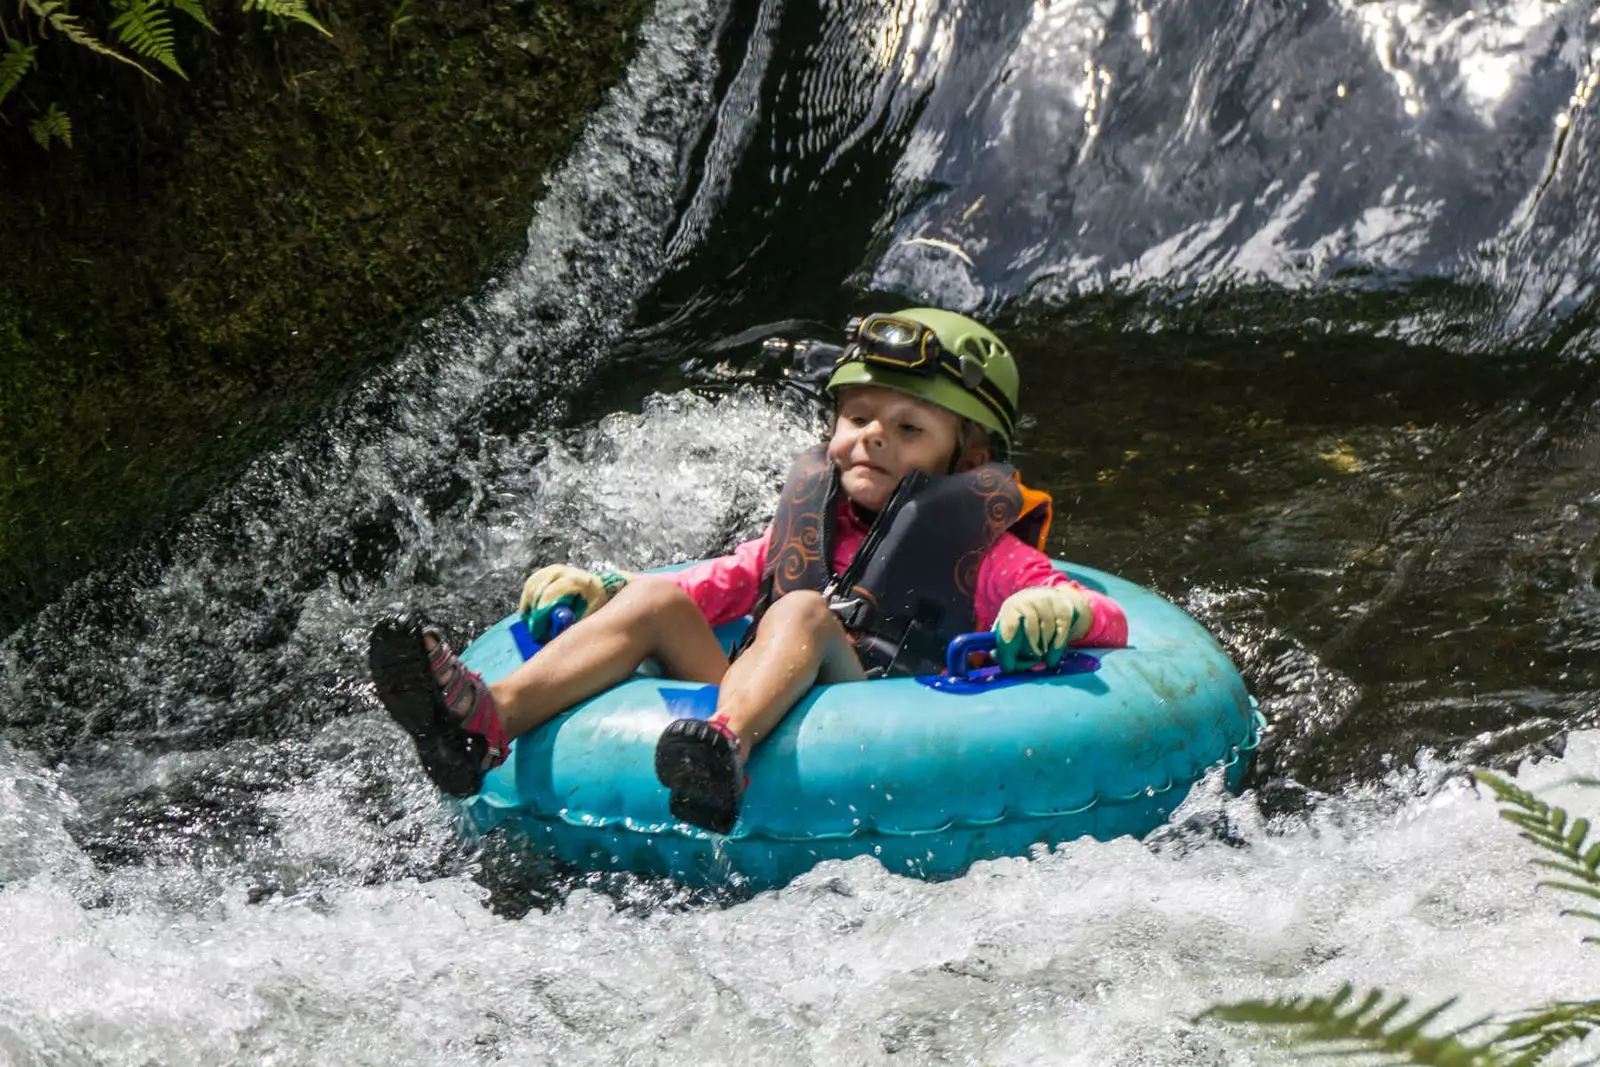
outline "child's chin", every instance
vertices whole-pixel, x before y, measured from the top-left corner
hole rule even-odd
[[[857,486],[853,487],[847,484],[843,487],[847,496],[853,504],[870,511],[880,511],[887,500],[887,494],[883,492],[876,486]]]

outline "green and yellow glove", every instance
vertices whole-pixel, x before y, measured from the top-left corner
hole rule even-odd
[[[1001,604],[993,629],[998,638],[995,657],[1004,672],[1012,672],[1030,667],[1042,661],[1048,668],[1058,665],[1069,642],[1087,635],[1093,620],[1092,607],[1086,595],[1079,589],[1069,586],[1027,588],[1014,593]]]
[[[578,620],[596,611],[627,584],[627,577],[615,571],[590,572],[567,564],[554,564],[542,568],[532,574],[524,585],[518,609],[535,640],[543,642],[549,639],[554,613],[560,607],[568,607]]]

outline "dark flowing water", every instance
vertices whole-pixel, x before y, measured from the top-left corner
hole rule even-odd
[[[1466,764],[1554,754],[1523,777],[1579,809],[1595,804],[1565,779],[1600,773],[1595,373],[1598,18],[1581,3],[933,3],[717,4],[663,0],[639,60],[532,222],[526,261],[431,328],[415,350],[126,567],[92,577],[0,645],[0,969],[0,1060],[24,1063],[826,1061],[1135,1064],[1255,1063],[1248,1041],[1189,1020],[1210,999],[1369,981],[1485,1003],[1590,992],[1577,936],[1532,889],[1516,845],[1458,777]],[[715,553],[762,528],[785,459],[817,430],[805,398],[757,353],[768,332],[825,337],[849,313],[930,301],[989,317],[1024,364],[1023,471],[1058,500],[1055,553],[1128,575],[1184,603],[1233,650],[1273,727],[1246,797],[1204,791],[1152,842],[1080,843],[938,886],[903,881],[860,859],[751,900],[549,870],[500,842],[465,847],[374,702],[361,665],[367,622],[393,603],[420,605],[467,635],[508,611],[528,568],[555,559],[643,566]]]

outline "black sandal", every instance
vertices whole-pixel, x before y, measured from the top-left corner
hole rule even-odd
[[[486,771],[504,760],[507,746],[488,687],[455,656],[441,634],[427,625],[419,615],[405,614],[384,617],[374,626],[369,639],[369,668],[379,697],[389,715],[413,738],[424,770],[441,791],[459,798],[478,793]]]
[[[746,780],[737,737],[723,723],[693,719],[678,719],[669,724],[658,742],[655,754],[656,777],[671,791],[669,807],[673,817],[718,834],[729,834],[737,821]]]

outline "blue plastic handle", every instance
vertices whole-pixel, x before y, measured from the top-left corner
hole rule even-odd
[[[562,606],[555,609],[551,617],[552,621],[551,638],[558,636],[576,621],[575,613],[568,607]]]
[[[946,657],[946,672],[950,678],[966,680],[970,677],[970,658],[972,654],[986,652],[993,653],[997,646],[998,638],[991,630],[959,634],[948,643]],[[980,668],[989,675],[1001,672],[993,668]]]
[[[533,638],[525,618],[518,618],[509,628],[512,637],[524,661],[530,659],[545,647],[549,642],[539,642]],[[575,613],[568,607],[562,606],[555,609],[551,616],[551,640],[569,628],[576,620]]]
[[[970,694],[984,692],[1062,675],[1090,673],[1100,669],[1100,659],[1081,651],[1068,650],[1054,668],[1031,664],[1008,674],[996,663],[976,668],[970,667],[970,657],[977,653],[995,651],[999,639],[992,631],[959,634],[947,645],[945,674],[917,676],[918,682],[937,691],[959,694]]]

